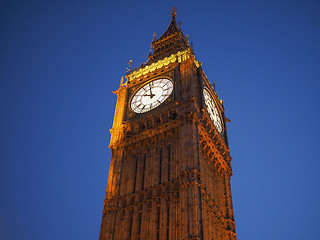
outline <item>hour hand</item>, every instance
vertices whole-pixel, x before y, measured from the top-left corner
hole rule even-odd
[[[143,96],[150,96],[148,97],[153,98],[155,95],[151,93],[152,94],[146,94]]]

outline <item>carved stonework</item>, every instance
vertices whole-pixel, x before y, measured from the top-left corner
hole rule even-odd
[[[110,146],[112,154],[101,226],[100,240],[121,239],[136,239],[179,240],[183,239],[204,240],[214,240],[236,239],[230,184],[230,179],[232,175],[231,160],[227,138],[225,111],[222,100],[218,96],[214,83],[210,83],[201,66],[201,62],[197,61],[188,38],[184,35],[176,23],[176,9],[172,9],[172,20],[166,32],[158,38],[154,38],[151,45],[151,50],[147,62],[136,69],[132,69],[132,60],[125,77],[127,81],[122,78],[119,89],[115,91],[118,97],[111,134]],[[150,86],[149,90],[145,90],[141,97],[150,104],[167,87],[151,90],[151,83],[156,79],[167,78],[172,92],[166,95],[166,99],[157,106],[142,113],[133,112],[130,106],[132,98],[137,96],[140,88]],[[212,97],[221,120],[223,131],[219,131],[211,117],[210,112],[205,104],[203,91],[205,87]]]

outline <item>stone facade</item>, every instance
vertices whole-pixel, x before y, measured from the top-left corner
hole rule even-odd
[[[171,22],[167,30],[160,38],[153,41],[149,61],[135,70],[128,70],[125,83],[121,80],[120,88],[115,92],[118,96],[111,136],[110,148],[112,153],[100,234],[100,240],[125,240],[129,239],[172,240],[190,239],[215,240],[236,239],[235,227],[230,184],[232,173],[226,129],[223,102],[219,99],[214,86],[209,82],[188,41],[176,24],[174,8]],[[159,106],[145,113],[138,114],[133,112],[130,107],[130,100],[137,90],[147,82],[159,78],[171,79],[174,85],[172,94]],[[219,134],[206,109],[202,89],[207,88],[211,93],[221,118],[224,130]]]

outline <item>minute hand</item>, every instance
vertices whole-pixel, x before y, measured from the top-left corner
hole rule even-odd
[[[151,88],[152,90],[151,83],[149,83],[150,96],[149,94],[150,98],[154,98],[152,97],[155,96],[152,92]]]

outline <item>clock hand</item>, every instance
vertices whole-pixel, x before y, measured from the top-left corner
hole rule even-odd
[[[149,84],[150,96],[149,94],[150,98],[153,98],[155,95],[152,93],[151,88],[151,81]]]

